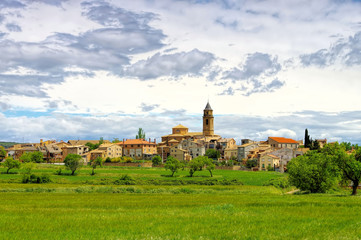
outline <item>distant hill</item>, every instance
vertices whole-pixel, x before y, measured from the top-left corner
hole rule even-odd
[[[19,144],[20,143],[12,142],[0,142],[0,146],[2,146],[6,148],[8,148],[14,146],[15,144]]]

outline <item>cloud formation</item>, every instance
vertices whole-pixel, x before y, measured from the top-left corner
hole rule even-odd
[[[357,32],[354,36],[350,36],[349,38],[345,39],[340,39],[332,45],[327,49],[322,49],[310,54],[305,54],[300,56],[301,62],[304,66],[313,66],[324,67],[329,66],[335,64],[341,64],[346,66],[350,66],[361,65],[361,32]]]
[[[164,76],[174,77],[176,78],[182,75],[191,75],[198,76],[202,75],[202,70],[206,67],[210,65],[215,58],[213,54],[206,52],[199,51],[198,49],[194,49],[189,52],[183,52],[171,54],[165,54],[163,55],[159,53],[156,54],[146,60],[142,60],[137,62],[126,69],[126,73],[127,75],[136,77],[142,80],[152,79]]]

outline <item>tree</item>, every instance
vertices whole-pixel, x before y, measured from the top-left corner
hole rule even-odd
[[[91,175],[95,175],[95,170],[97,166],[100,166],[101,168],[103,161],[104,160],[100,157],[96,157],[98,158],[91,160],[90,165],[91,163],[92,171]]]
[[[85,145],[89,147],[89,150],[94,150],[98,148],[99,148],[100,145],[103,144],[104,140],[103,141],[103,137],[101,137],[98,143],[94,144],[90,142],[87,142]]]
[[[10,170],[14,168],[18,168],[19,169],[21,164],[20,163],[18,160],[15,160],[11,157],[7,157],[4,162],[3,165],[3,166],[7,168],[7,169],[6,173],[8,174]]]
[[[113,143],[119,143],[120,142],[119,138],[113,138],[112,144]]]
[[[26,152],[22,154],[19,159],[23,162],[26,163],[31,162],[32,160],[31,156],[31,152]]]
[[[68,169],[72,171],[71,175],[74,175],[75,171],[82,166],[83,162],[81,156],[76,154],[68,154],[65,159],[64,161],[65,165]]]
[[[136,135],[136,139],[145,139],[145,133],[142,128],[139,128],[138,130],[138,134]]]
[[[298,188],[303,191],[309,191],[312,193],[323,193],[330,189],[338,183],[339,177],[339,173],[337,167],[333,162],[331,156],[326,154],[313,151],[311,151],[306,154],[295,158],[290,161],[287,166],[289,175],[289,179],[290,183]]]
[[[202,169],[204,165],[204,160],[205,156],[199,156],[195,158],[190,161],[188,165],[189,169],[190,177],[194,177],[193,176],[196,171],[202,171]],[[206,158],[208,158],[207,156]]]
[[[218,160],[220,156],[220,152],[214,149],[210,149],[206,150],[205,157],[206,155],[209,159],[210,158]]]
[[[39,151],[34,151],[36,152],[27,152],[23,153],[20,157],[20,160],[25,163],[32,162],[39,163],[43,162],[43,153]]]
[[[306,148],[310,148],[311,144],[310,137],[308,133],[308,129],[305,129],[305,133],[304,146]]]
[[[2,146],[0,146],[0,162],[4,159],[6,158],[7,152],[6,152],[4,147]]]
[[[212,159],[209,159],[209,158],[205,156],[203,160],[204,164],[206,167],[206,168],[209,172],[211,176],[212,178],[213,176],[213,171],[215,168],[215,164],[214,164]]]
[[[347,154],[346,150],[345,145],[340,145],[337,143],[333,145],[327,144],[323,151],[327,151],[333,158],[335,162],[339,168],[342,172],[342,177],[351,181],[352,183],[352,195],[357,195],[357,188],[361,180],[361,148],[357,148],[355,152],[351,154]]]
[[[152,164],[153,166],[157,166],[161,164],[162,162],[162,160],[160,156],[158,155],[157,155],[153,157],[152,160]]]
[[[253,167],[256,167],[258,164],[258,160],[256,159],[248,159],[246,162],[246,167],[250,169]]]
[[[31,155],[31,161],[37,163],[42,163],[44,161],[43,158],[43,153],[39,151],[35,151],[37,152],[32,152]]]
[[[177,159],[171,156],[170,155],[167,159],[167,160],[164,166],[167,171],[169,169],[172,173],[171,177],[172,176],[173,177],[175,172],[177,172],[182,166],[181,162]]]

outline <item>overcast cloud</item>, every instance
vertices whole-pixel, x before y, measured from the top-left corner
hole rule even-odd
[[[361,62],[361,3],[357,1],[257,1],[200,1],[192,0],[186,1],[166,0],[162,1],[58,0],[2,0],[0,6],[0,123],[4,130],[0,135],[0,140],[15,140],[20,142],[23,138],[34,141],[40,138],[72,139],[81,138],[131,138],[139,127],[144,128],[147,134],[153,138],[169,133],[173,125],[183,124],[196,131],[200,131],[202,108],[209,99],[217,117],[216,132],[224,137],[264,139],[269,135],[285,136],[298,139],[303,137],[304,128],[312,129],[312,136],[360,143],[360,116]]]

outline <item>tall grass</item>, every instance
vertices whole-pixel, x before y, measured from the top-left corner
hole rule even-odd
[[[361,235],[360,220],[359,213],[361,209],[360,198],[356,197],[333,195],[283,195],[270,192],[260,194],[259,189],[271,189],[271,187],[251,187],[250,192],[246,193],[238,192],[233,193],[217,191],[210,193],[182,193],[176,194],[140,193],[136,194],[78,193],[1,193],[0,218],[0,239],[6,239],[359,239]],[[248,186],[237,186],[236,189],[244,188]]]

